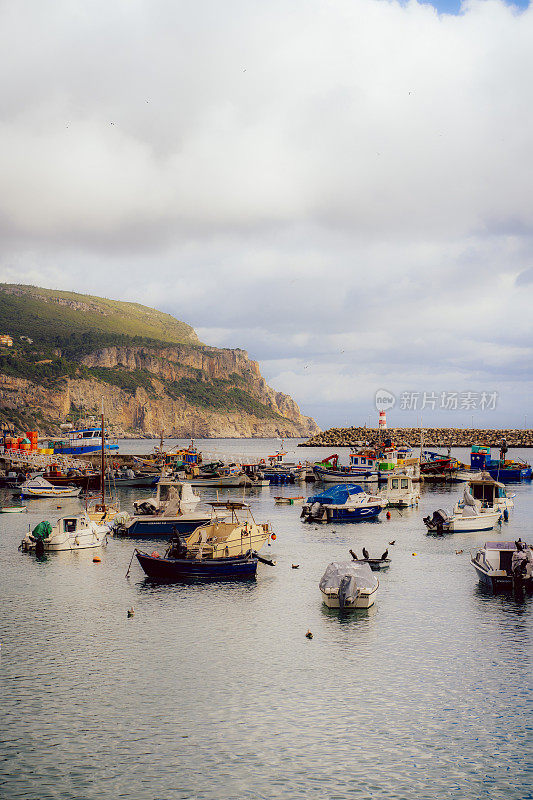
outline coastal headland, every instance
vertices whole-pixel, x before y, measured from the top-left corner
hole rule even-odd
[[[498,448],[501,442],[505,438],[508,448],[526,448],[533,447],[533,429],[481,429],[459,428],[423,428],[423,443],[425,447],[469,447],[475,444]],[[374,443],[381,437],[381,441],[390,439],[397,444],[404,444],[414,447],[420,446],[422,432],[420,428],[390,428],[380,431],[376,428],[360,427],[340,428],[334,427],[318,433],[298,446],[303,447],[348,447]]]

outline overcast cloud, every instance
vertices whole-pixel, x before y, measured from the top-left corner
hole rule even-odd
[[[530,403],[532,369],[533,199],[533,13],[493,0],[465,3],[459,15],[440,15],[432,6],[371,0],[238,2],[155,0],[32,2],[0,2],[0,279],[134,300],[161,308],[192,324],[206,343],[248,349],[272,386],[290,393],[322,426],[375,421],[374,391],[497,391],[500,398],[495,411],[390,410],[389,420],[398,424],[416,423],[421,413],[426,424],[522,425]]]

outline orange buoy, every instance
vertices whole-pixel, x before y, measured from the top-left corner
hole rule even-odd
[[[273,540],[276,540],[276,534],[274,533],[272,533],[270,538]]]
[[[94,556],[93,558],[93,562],[98,563],[102,562],[100,556]]]
[[[391,517],[391,515],[390,511],[387,511],[386,516],[387,519],[390,519]]]

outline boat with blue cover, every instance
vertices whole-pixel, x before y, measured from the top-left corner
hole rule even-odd
[[[338,484],[332,486],[326,491],[308,498],[302,509],[301,518],[304,522],[357,522],[376,518],[386,504],[385,498],[367,494],[361,486],[350,484]]]

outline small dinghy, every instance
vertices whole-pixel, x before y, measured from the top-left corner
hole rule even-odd
[[[319,583],[319,587],[322,595],[323,601],[328,608],[337,608],[341,610],[349,610],[359,608],[368,608],[374,604],[379,583],[368,564],[359,564],[352,562],[332,562],[328,566]]]
[[[0,508],[0,513],[19,513],[26,512],[27,510],[27,506],[14,506],[10,507],[4,507]]]
[[[276,504],[286,504],[291,505],[298,504],[302,504],[304,500],[304,496],[292,497],[278,496],[274,496],[274,500]]]
[[[373,558],[367,555],[360,558],[357,555],[354,551],[350,550],[350,553],[355,564],[368,564],[372,571],[376,571],[388,568],[390,566],[391,560],[388,556],[388,550],[386,550],[381,557]]]

